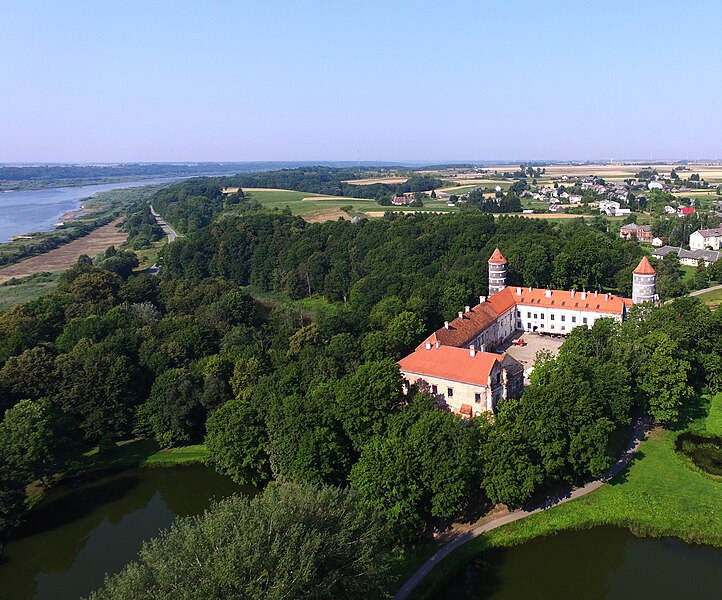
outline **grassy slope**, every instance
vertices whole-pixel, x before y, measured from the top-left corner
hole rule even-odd
[[[207,452],[204,445],[194,445],[168,449],[161,449],[155,441],[151,440],[140,439],[120,443],[116,447],[104,454],[99,454],[97,448],[86,453],[77,464],[76,469],[83,472],[109,468],[130,467],[172,466],[176,465],[201,462],[206,458]]]
[[[0,284],[0,312],[7,310],[17,305],[28,302],[54,290],[57,284],[58,273],[45,275],[39,274],[13,281],[7,282]]]
[[[623,525],[639,535],[660,536],[675,536],[689,542],[702,543],[722,547],[722,483],[710,479],[686,467],[685,461],[674,452],[675,432],[658,429],[640,447],[637,457],[626,471],[610,484],[587,496],[492,531],[464,545],[435,568],[412,597],[417,598],[433,597],[433,593],[462,568],[469,559],[490,547],[516,545],[535,537],[569,529],[580,529],[603,525]],[[722,394],[718,394],[709,403],[707,416],[692,424],[692,429],[717,435],[722,434]]]

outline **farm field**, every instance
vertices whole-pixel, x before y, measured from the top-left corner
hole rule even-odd
[[[0,269],[0,283],[13,278],[25,277],[40,272],[57,272],[65,270],[74,264],[80,256],[84,254],[93,257],[110,246],[118,247],[127,239],[127,233],[119,230],[117,226],[122,222],[122,218],[118,218],[110,223],[95,230],[89,234],[43,254],[29,258],[13,265]]]

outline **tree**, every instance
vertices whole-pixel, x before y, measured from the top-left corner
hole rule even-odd
[[[46,398],[37,400],[22,400],[12,408],[6,411],[4,420],[0,424],[0,453],[14,470],[24,481],[29,482],[39,478],[45,483],[48,477],[57,472],[61,446],[67,446],[60,431],[61,419],[59,413],[52,405],[50,400]]]
[[[7,457],[0,453],[0,554],[2,550],[2,543],[8,536],[11,530],[19,524],[21,516],[25,507],[24,503],[25,497],[25,483],[8,461]]]
[[[258,485],[270,478],[270,470],[268,452],[268,439],[263,416],[252,403],[242,399],[233,399],[211,414],[207,422],[207,431],[205,441],[209,454],[208,463],[220,472],[230,476],[236,482],[243,485]]]
[[[387,531],[378,515],[364,505],[354,491],[328,487],[317,487],[286,484],[269,486],[255,498],[234,496],[216,505],[200,517],[180,519],[157,539],[145,543],[136,562],[131,563],[118,575],[107,578],[102,588],[90,596],[91,600],[124,600],[128,598],[167,600],[173,599],[240,598],[251,600],[284,600],[289,598],[370,600],[387,597],[384,587],[390,565],[386,547]]]
[[[678,345],[668,334],[661,331],[657,331],[649,334],[640,341],[643,359],[637,373],[637,387],[644,395],[645,402],[650,415],[659,423],[668,424],[675,422],[679,417],[681,407],[693,398],[693,391],[688,382],[688,376],[690,369],[690,363],[678,356]]]

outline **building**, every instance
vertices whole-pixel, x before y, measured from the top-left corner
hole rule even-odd
[[[414,384],[428,386],[440,405],[465,415],[476,410],[494,410],[499,399],[513,396],[521,391],[516,378],[523,377],[523,367],[510,357],[488,352],[501,345],[519,331],[567,335],[577,326],[592,327],[598,319],[607,318],[623,321],[633,303],[656,302],[656,274],[647,258],[643,258],[633,275],[633,299],[623,298],[608,293],[506,286],[507,260],[497,247],[488,261],[489,277],[489,297],[480,296],[478,306],[465,306],[456,318],[434,332],[411,354],[397,363],[409,386]],[[497,389],[493,381],[499,372],[503,386]]]
[[[398,195],[393,196],[391,200],[391,204],[397,206],[408,205],[412,203],[414,199],[412,197],[401,194],[396,194]]]
[[[436,400],[437,406],[470,418],[486,412],[493,412],[500,400],[519,396],[523,390],[523,365],[509,355],[477,351],[473,345],[468,348],[441,345],[427,341],[398,363],[403,374],[405,391],[414,386],[431,394]]]
[[[657,247],[661,247],[665,244],[663,238],[659,237],[655,237],[652,241],[652,246]]]
[[[707,266],[717,262],[722,254],[720,251],[694,249],[696,250],[688,250],[677,247],[667,245],[656,249],[651,255],[656,258],[662,259],[669,254],[674,254],[679,258],[680,264],[695,267],[699,265],[701,260]]]
[[[616,215],[620,208],[620,203],[616,201],[607,200],[599,201],[599,210],[601,214],[605,214],[611,216]]]
[[[620,237],[627,240],[650,242],[653,240],[652,225],[643,225],[639,226],[633,223],[631,224],[625,225],[620,228]]]
[[[689,238],[689,246],[691,250],[703,250],[707,249],[716,250],[720,250],[720,246],[722,242],[722,228],[717,228],[715,229],[701,229],[692,233]]]
[[[684,216],[688,215],[695,214],[695,208],[693,207],[678,207],[677,212],[678,216]]]

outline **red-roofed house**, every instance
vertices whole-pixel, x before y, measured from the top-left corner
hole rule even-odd
[[[439,406],[470,417],[494,410],[499,400],[520,395],[523,389],[523,365],[509,355],[476,351],[474,346],[463,348],[427,342],[398,363],[405,381],[406,392],[411,385],[426,390],[435,397]]]

